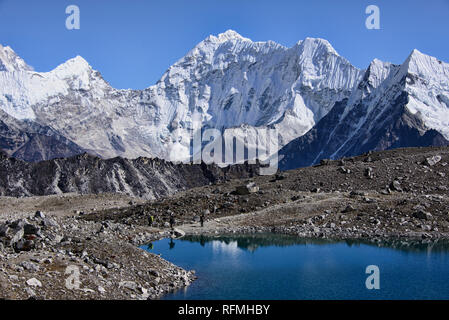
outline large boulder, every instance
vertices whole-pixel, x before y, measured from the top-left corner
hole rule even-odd
[[[135,282],[131,281],[121,281],[119,284],[119,288],[125,288],[129,290],[137,292],[138,288],[138,286]]]
[[[432,218],[432,214],[423,210],[419,210],[413,213],[413,217],[417,218],[418,219],[424,220],[428,220]]]
[[[44,227],[54,227],[58,226],[58,224],[54,219],[50,218],[43,218],[41,222],[41,225]]]
[[[16,220],[9,224],[9,227],[13,229],[20,229],[24,227],[27,222],[26,221],[22,219],[17,219],[19,220]]]
[[[433,166],[439,162],[441,161],[442,157],[440,155],[436,155],[436,156],[426,158],[424,162],[425,164],[429,166]]]
[[[365,176],[370,179],[373,179],[374,177],[373,168],[369,167],[365,169]]]
[[[35,235],[39,234],[40,228],[32,224],[25,224],[24,227],[24,233],[27,235]]]
[[[28,280],[27,279],[26,283],[28,286],[35,287],[42,287],[42,283],[38,280],[36,278],[32,278]]]
[[[29,251],[35,248],[35,244],[34,241],[30,240],[27,240],[22,238],[15,243],[13,245],[14,250],[17,252],[25,251]]]
[[[36,211],[34,217],[35,215],[35,219],[36,218],[44,219],[45,218],[45,214],[44,213],[40,211]]]
[[[394,180],[390,185],[390,189],[398,192],[402,192],[403,190],[401,186],[401,184],[398,180]]]
[[[21,228],[15,229],[11,229],[10,233],[9,234],[10,239],[9,244],[13,246],[22,239],[24,235],[24,231],[23,227]]]
[[[174,227],[173,234],[176,238],[180,238],[184,236],[185,236],[186,233],[183,230],[175,228]]]
[[[242,186],[237,186],[235,190],[235,193],[239,195],[246,195],[257,192],[259,191],[259,187],[253,182],[251,182],[247,184]]]
[[[0,225],[0,237],[5,237],[7,234],[9,230],[9,228],[7,224],[4,224]]]

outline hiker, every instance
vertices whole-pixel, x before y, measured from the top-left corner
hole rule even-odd
[[[204,214],[201,214],[200,217],[200,222],[202,228],[204,225]]]
[[[174,229],[173,228],[175,223],[175,219],[173,215],[171,215],[170,218],[169,222],[170,224],[170,228]]]
[[[154,217],[155,216],[152,215],[148,216],[148,224],[151,228],[152,226],[154,221]]]

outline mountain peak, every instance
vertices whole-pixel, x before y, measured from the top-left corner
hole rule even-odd
[[[414,48],[407,58],[405,62],[405,63],[409,65],[410,63],[411,62],[419,60],[427,59],[432,57],[425,54],[424,54],[418,50]]]
[[[391,73],[392,69],[398,67],[389,62],[385,62],[376,58],[372,60],[365,73],[364,80],[368,82],[371,86],[375,88],[379,86]]]
[[[251,40],[242,36],[237,32],[233,30],[229,29],[223,33],[220,33],[217,37],[217,39],[221,42],[223,42],[231,40]]]
[[[89,63],[82,57],[78,55],[77,56],[73,58],[68,60],[67,63],[69,63],[83,68],[90,67]]]
[[[32,67],[28,66],[23,59],[18,56],[11,47],[7,46],[5,47],[0,44],[0,71],[5,71],[9,72],[18,71],[29,71],[33,70]]]
[[[315,51],[319,49],[320,49],[332,54],[339,55],[337,52],[333,47],[327,40],[320,38],[312,38],[308,37],[303,40],[299,41],[296,45],[296,46],[301,48],[305,51]]]
[[[210,52],[214,51],[217,47],[225,43],[230,42],[236,43],[240,41],[247,41],[252,42],[251,40],[242,36],[234,30],[228,30],[222,33],[221,33],[216,36],[214,35],[210,35],[205,39],[196,45],[186,56],[192,56],[198,55],[199,51]],[[184,58],[180,59],[183,60]]]
[[[78,75],[85,72],[86,71],[91,71],[92,69],[88,62],[82,57],[78,55],[78,56],[75,57],[66,61],[58,66],[54,71],[56,71],[59,73],[65,74],[69,76],[74,74],[78,74]]]
[[[417,57],[425,55],[424,56],[426,55],[424,54],[418,50],[417,49],[413,49],[411,53],[410,54],[411,57]]]
[[[416,49],[414,49],[405,61],[402,67],[404,72],[411,73],[418,75],[425,75],[431,78],[447,78],[449,71],[449,64],[446,63],[432,56],[423,53]]]

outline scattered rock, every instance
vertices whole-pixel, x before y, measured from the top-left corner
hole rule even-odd
[[[251,182],[246,185],[242,186],[237,186],[235,190],[235,193],[239,195],[246,195],[257,192],[259,191],[259,187],[253,182]]]
[[[173,229],[173,234],[176,238],[180,238],[185,236],[185,232],[183,230],[176,228]]]
[[[45,214],[44,213],[40,211],[36,211],[34,217],[37,218],[43,219],[45,218]]]
[[[53,219],[49,218],[43,218],[41,222],[41,225],[45,227],[54,227],[58,226],[57,222]]]
[[[419,210],[413,213],[413,217],[423,220],[428,220],[432,218],[432,214],[423,210]]]
[[[34,291],[30,288],[28,286],[27,288],[26,286],[25,291],[29,297],[35,297],[36,295]]]
[[[147,272],[152,276],[156,277],[160,277],[161,276],[159,272],[157,270],[151,269]]]
[[[286,178],[284,174],[278,173],[276,173],[275,178],[276,181],[284,180]]]
[[[95,292],[95,291],[89,288],[84,288],[80,289],[82,292],[87,293],[94,294]]]
[[[26,270],[33,272],[36,272],[40,270],[39,266],[31,262],[27,261],[23,261],[20,265],[22,267]]]
[[[398,180],[394,180],[390,185],[391,190],[397,191],[398,192],[402,192],[403,190],[401,186],[401,184]]]
[[[342,213],[346,213],[354,211],[356,209],[351,205],[349,204],[343,211],[342,209]]]
[[[32,278],[28,280],[27,279],[26,283],[28,286],[35,287],[42,287],[42,283],[38,280],[36,278]]]
[[[23,229],[24,226],[26,222],[22,219],[17,219],[19,220],[16,220],[9,225],[10,228],[18,230],[19,229]]]
[[[132,291],[137,292],[138,290],[138,286],[135,282],[131,281],[122,281],[119,283],[119,287],[121,288],[125,288]]]
[[[346,168],[342,166],[337,169],[342,173],[346,174],[350,174],[351,172],[351,170]]]
[[[27,235],[37,235],[39,232],[40,231],[39,227],[36,226],[32,224],[28,224],[28,223],[24,225],[24,234]]]
[[[15,243],[13,247],[16,252],[27,251],[34,249],[35,245],[33,241],[31,240],[30,240],[21,239]]]
[[[424,162],[424,164],[428,165],[429,166],[433,166],[439,162],[441,161],[442,157],[439,155],[434,155],[436,156],[426,158]]]
[[[365,169],[365,176],[370,179],[373,179],[374,177],[373,168],[369,167]]]
[[[352,197],[361,196],[366,196],[366,192],[358,190],[352,190],[350,193],[351,198]]]
[[[1,225],[0,226],[0,237],[5,237],[7,235],[9,228],[7,224],[3,224]]]
[[[14,245],[22,239],[24,235],[24,231],[23,227],[21,227],[17,229],[13,229],[11,232],[11,237],[10,244],[13,245]]]

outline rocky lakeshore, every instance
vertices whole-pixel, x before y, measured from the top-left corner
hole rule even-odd
[[[131,226],[109,222],[94,222],[81,219],[83,212],[68,216],[59,216],[38,211],[26,217],[9,215],[7,220],[1,218],[0,223],[0,299],[49,299],[53,300],[82,299],[155,299],[166,293],[188,285],[195,279],[194,271],[186,271],[166,261],[157,255],[142,250],[138,247],[153,240],[169,236],[169,232],[138,226]]]
[[[427,243],[446,241],[449,237],[449,196],[447,180],[449,173],[449,148],[413,148],[371,153],[347,159],[322,161],[320,165],[278,173],[272,176],[258,176],[216,182],[152,201],[121,195],[62,195],[19,199],[2,197],[0,212],[0,299],[156,299],[166,293],[188,285],[195,279],[194,271],[183,270],[160,257],[139,248],[140,245],[171,236],[170,219],[174,218],[176,228],[189,235],[207,235],[272,232],[294,235],[303,238],[319,238],[324,240],[355,239],[381,246],[386,240],[402,247],[414,242]],[[74,281],[74,270],[79,273],[79,282]],[[149,216],[155,217],[152,226],[148,226]],[[199,226],[201,215],[205,219],[204,227]]]

